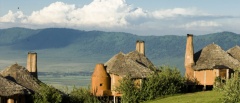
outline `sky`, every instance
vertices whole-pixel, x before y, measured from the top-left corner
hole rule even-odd
[[[126,32],[138,35],[184,35],[189,34],[200,35],[218,32],[227,31],[234,32],[240,34],[240,29],[237,27],[240,23],[240,0],[0,0],[0,29],[15,27],[21,27],[34,29],[51,28],[69,28],[88,31],[93,30],[97,30],[113,32]]]

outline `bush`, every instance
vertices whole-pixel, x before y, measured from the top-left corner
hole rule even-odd
[[[136,87],[134,83],[134,79],[131,79],[131,76],[129,75],[123,78],[123,79],[118,82],[120,82],[120,86],[118,88],[117,86],[117,91],[121,91],[119,92],[122,93],[121,101],[124,103],[137,103],[139,100],[139,95],[140,91],[139,88]]]
[[[73,103],[100,103],[100,102],[96,97],[92,95],[88,89],[82,88],[81,87],[79,88],[74,87],[72,91],[71,91],[69,95],[70,97],[70,102]]]
[[[59,91],[56,89],[54,87],[43,84],[41,84],[41,87],[39,89],[33,96],[34,103],[60,103],[62,100],[62,96],[60,92],[61,91]]]
[[[226,85],[224,85],[223,92],[223,96],[222,101],[225,103],[233,103],[240,102],[240,89],[239,91],[240,87],[240,79],[238,73],[240,72],[236,71],[235,72],[234,76],[227,80]]]
[[[223,79],[219,76],[217,77],[216,77],[214,82],[213,89],[214,90],[218,91],[222,91],[225,84],[225,79]]]
[[[175,68],[172,68],[168,66],[159,67],[161,72],[157,72],[156,74],[151,76],[144,81],[144,84],[142,88],[142,91],[145,93],[144,96],[141,97],[144,98],[147,100],[155,99],[156,97],[168,95],[179,93],[180,93],[183,88],[185,88],[185,78],[181,76],[181,75],[180,71]]]
[[[142,83],[140,88],[135,86],[133,78],[132,80],[130,75],[124,78],[120,81],[120,85],[118,88],[119,91],[123,94],[121,99],[123,103],[132,102],[138,102],[155,99],[156,97],[174,94],[182,92],[181,90],[186,87],[185,83],[186,81],[184,77],[182,77],[180,72],[178,69],[169,67],[170,66],[162,66],[164,67],[160,67],[159,72],[154,72],[156,73],[152,75],[147,78],[142,80]]]

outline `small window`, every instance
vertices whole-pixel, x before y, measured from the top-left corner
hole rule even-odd
[[[104,84],[100,83],[100,87],[101,86]]]
[[[222,79],[226,79],[226,73],[227,75],[226,69],[220,69],[219,71],[219,75]]]

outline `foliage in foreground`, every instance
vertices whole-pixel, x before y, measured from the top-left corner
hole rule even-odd
[[[219,75],[218,77],[216,77],[214,82],[213,89],[214,90],[219,92],[223,91],[224,87],[226,83],[226,79],[222,79]]]
[[[39,89],[33,96],[34,103],[100,103],[100,102],[97,97],[93,96],[90,91],[89,89],[83,88],[78,88],[74,87],[72,91],[68,94],[70,95],[65,95],[58,90],[51,86],[45,85],[46,84],[41,84],[41,87]]]
[[[235,70],[235,74],[230,78],[232,79],[228,79],[226,83],[226,85],[224,85],[223,92],[223,97],[222,99],[223,103],[233,103],[240,102],[240,89],[239,91],[240,87],[240,79],[238,73],[240,72],[236,71]]]
[[[122,94],[122,95],[121,99],[123,103],[137,103],[139,101],[140,93],[141,92],[139,88],[135,87],[134,80],[130,78],[132,77],[128,76],[119,81],[120,82],[120,86],[116,88],[118,89],[117,90],[121,92]]]
[[[92,95],[90,91],[87,89],[79,87],[81,88],[78,88],[74,87],[70,94],[69,93],[70,99],[70,103],[100,103],[100,102],[96,97]]]
[[[143,101],[155,99],[156,97],[174,94],[181,92],[182,89],[185,88],[185,81],[186,81],[184,77],[182,77],[180,72],[178,69],[169,67],[170,66],[163,66],[165,67],[160,67],[160,70],[158,70],[162,72],[157,72],[154,74],[143,80],[142,79],[142,83],[140,87],[136,86],[134,83],[135,80],[130,77],[132,76],[128,76],[124,78],[120,81],[120,86],[116,89],[119,90],[123,94],[121,99],[123,103],[132,103],[141,102]]]
[[[37,94],[36,92],[33,96],[34,103],[60,103],[62,100],[62,94],[56,89],[54,87],[43,84],[41,84],[41,86],[37,92]]]

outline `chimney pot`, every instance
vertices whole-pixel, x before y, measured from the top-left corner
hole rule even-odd
[[[145,42],[142,40],[137,40],[136,43],[136,51],[137,51],[142,54],[145,55]]]
[[[35,52],[28,52],[27,63],[27,70],[36,78],[38,78],[37,69],[37,53]]]

